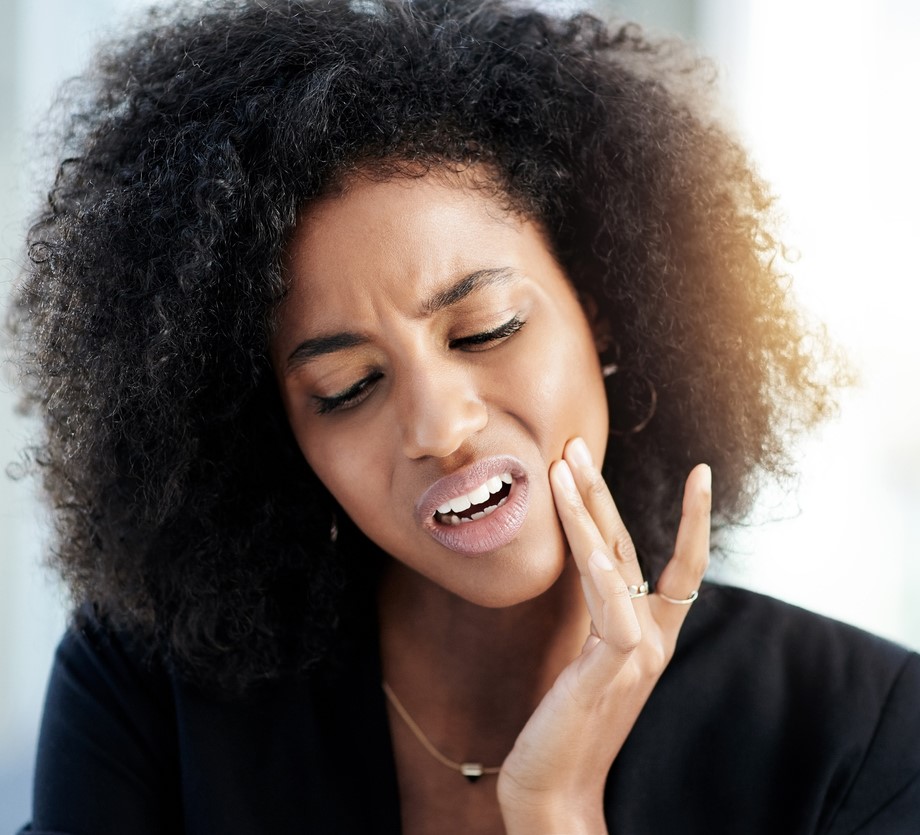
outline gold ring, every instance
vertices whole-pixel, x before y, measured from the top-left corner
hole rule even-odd
[[[670,597],[659,591],[655,593],[666,602],[676,605],[691,605],[698,597],[698,590],[693,590],[689,596],[683,599],[677,599]]]
[[[627,589],[628,591],[629,597],[633,599],[646,596],[649,594],[649,586],[648,581],[644,581],[636,585],[628,585]]]

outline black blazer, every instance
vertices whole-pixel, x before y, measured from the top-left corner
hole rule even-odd
[[[605,804],[609,830],[617,835],[849,833],[920,833],[920,656],[861,631],[751,592],[707,585],[687,617],[673,661],[658,684],[608,776]],[[112,634],[96,621],[86,618],[61,641],[52,670],[38,753],[33,820],[22,832],[80,835],[246,835],[282,833],[398,833],[399,803],[375,634],[360,643],[337,672],[327,671],[308,680],[277,682],[240,701],[206,694],[182,681],[162,664],[145,664],[127,636]],[[461,788],[491,790],[492,780]]]

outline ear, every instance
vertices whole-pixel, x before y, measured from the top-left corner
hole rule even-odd
[[[592,331],[597,352],[601,354],[610,349],[614,344],[611,322],[601,311],[600,307],[592,294],[586,293],[579,293],[579,299]]]

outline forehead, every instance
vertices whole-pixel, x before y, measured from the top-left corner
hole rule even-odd
[[[438,171],[421,176],[377,180],[359,176],[351,177],[338,191],[307,206],[301,215],[286,252],[287,301],[283,307],[302,304],[301,323],[322,326],[322,319],[337,308],[355,311],[368,302],[411,305],[443,288],[445,284],[475,270],[510,268],[513,272],[526,264],[551,257],[540,226],[511,207],[509,199],[479,173]]]
[[[332,245],[338,240],[351,251],[354,243],[360,243],[362,250],[382,236],[396,243],[409,237],[421,244],[444,235],[462,235],[468,230],[483,231],[490,228],[514,229],[527,219],[522,213],[514,210],[508,196],[480,169],[453,170],[435,169],[425,173],[378,178],[360,173],[348,175],[333,193],[315,200],[303,209],[288,252],[296,253],[300,244],[314,248],[319,244]]]

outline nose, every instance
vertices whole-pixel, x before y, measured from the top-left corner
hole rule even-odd
[[[400,414],[404,452],[409,458],[446,457],[457,451],[466,439],[485,427],[488,419],[486,406],[476,389],[471,375],[452,369],[442,367],[408,374],[402,385],[400,395]]]

